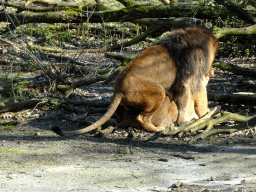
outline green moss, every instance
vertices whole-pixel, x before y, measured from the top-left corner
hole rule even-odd
[[[144,12],[145,11],[147,6],[143,5],[134,5],[129,7],[128,7],[117,10],[110,10],[100,11],[100,13],[112,13],[110,12],[115,13],[122,12],[126,13],[138,11],[140,12]]]
[[[6,127],[7,129],[12,131],[14,127],[13,125],[7,125]]]
[[[143,12],[146,10],[146,6],[136,5],[132,7],[136,9],[135,10]]]
[[[29,98],[31,99],[36,97],[36,95],[35,91],[31,91],[29,94]]]
[[[56,20],[56,21],[59,20],[60,15],[58,14],[55,13],[57,12],[48,12],[46,15],[47,19]]]
[[[49,98],[47,102],[46,101],[46,105],[50,106],[52,108],[56,108],[60,103],[58,99],[54,98]]]
[[[221,63],[214,63],[213,66],[216,67],[227,70],[228,69],[230,68],[225,64]]]
[[[22,88],[30,86],[29,85],[29,81],[22,81],[18,83],[17,84],[14,88],[14,91],[17,92],[22,92]],[[12,93],[12,89],[13,87],[11,83],[6,86],[5,87],[3,91],[4,94],[8,96],[10,96]]]
[[[78,11],[72,10],[68,10],[63,13],[69,15],[78,14]]]
[[[144,12],[146,10],[146,6],[140,5],[135,5],[121,9],[123,12],[127,13],[132,12],[136,10],[137,11]]]
[[[69,15],[77,14],[83,10],[81,9],[85,6],[88,6],[88,4],[83,4],[79,6],[77,7],[79,8],[73,8],[68,10],[64,12],[64,14]]]
[[[5,104],[6,104],[10,101],[8,100],[10,99],[7,98],[3,99],[2,103],[3,102]]]
[[[1,154],[6,153],[25,153],[26,151],[22,149],[11,149],[3,147],[4,148],[0,148],[0,152]]]
[[[95,7],[97,11],[103,11],[108,9],[107,6],[106,6],[103,4],[96,4]]]
[[[17,84],[18,86],[27,87],[29,86],[29,81],[22,81]]]
[[[29,78],[29,76],[27,75],[21,74],[19,73],[15,75],[15,78],[18,79],[25,78]]]

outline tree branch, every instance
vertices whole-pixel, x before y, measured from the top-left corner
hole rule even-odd
[[[143,40],[153,33],[155,31],[159,29],[159,27],[153,26],[154,27],[150,27],[146,30],[140,35],[133,39],[129,41],[127,41],[121,44],[111,46],[103,47],[105,48],[95,49],[90,49],[72,50],[66,50],[55,48],[44,47],[35,45],[32,45],[32,43],[28,44],[32,47],[40,49],[44,51],[55,52],[55,53],[64,52],[70,53],[75,52],[81,54],[79,53],[90,52],[105,52],[107,51],[120,49],[123,47],[127,47],[137,43]]]
[[[222,69],[222,70],[232,72],[238,75],[248,76],[254,78],[256,78],[256,70],[251,68],[246,68],[242,67],[232,64],[225,63],[220,61],[216,62],[214,62],[212,66]]]
[[[32,23],[70,23],[72,20],[72,23],[81,23],[89,21],[89,22],[94,23],[125,21],[133,22],[135,19],[144,18],[158,18],[181,17],[193,17],[205,19],[216,19],[217,17],[221,17],[226,18],[227,11],[224,10],[222,14],[216,15],[210,9],[205,12],[205,9],[201,8],[197,8],[197,12],[196,15],[193,13],[192,8],[186,8],[178,6],[165,6],[167,5],[154,6],[136,5],[131,7],[117,10],[101,11],[97,12],[91,11],[82,11],[74,10],[71,12],[57,11],[53,12],[37,13],[32,12],[12,13],[8,13],[10,17],[15,23],[16,26],[20,25],[19,21],[23,21],[22,25],[23,24]],[[0,12],[0,21],[6,21],[6,12]]]
[[[235,36],[244,35],[249,35],[256,34],[256,25],[252,25],[252,26],[241,28],[224,28],[218,29],[214,32],[217,32],[215,33],[215,37],[219,39],[220,38],[224,36],[231,35],[237,35]]]
[[[132,5],[137,5],[137,3],[136,3],[132,0],[116,0],[125,6],[125,7],[134,6]]]
[[[213,93],[209,92],[207,93],[208,97],[208,100],[213,101],[223,102],[230,103],[242,104],[249,105],[256,105],[256,93]]]
[[[21,101],[23,102],[15,103],[11,103],[7,104],[3,107],[0,107],[0,113],[8,111],[19,108],[26,107],[30,106],[35,105],[38,103],[43,101],[43,99],[32,99],[34,100]]]
[[[182,17],[173,19],[165,18],[146,18],[136,19],[135,18],[134,23],[137,23],[141,25],[143,24],[144,25],[150,26],[155,25],[168,26],[169,28],[169,30],[174,29],[180,28],[188,26],[195,24],[201,24],[201,20],[196,18],[188,17]]]
[[[190,144],[195,142],[196,140],[200,139],[204,139],[212,135],[220,133],[230,133],[241,130],[252,127],[256,125],[256,115],[255,115],[251,117],[247,117],[247,120],[242,123],[239,124],[235,126],[229,127],[222,127],[214,129],[207,130],[204,132],[196,136],[188,142],[190,143]],[[236,118],[237,114],[227,113],[226,113],[229,118],[229,119],[233,119],[236,120]]]
[[[231,13],[234,13],[240,17],[244,20],[252,24],[256,24],[256,18],[254,17],[250,14],[240,7],[236,5],[235,4],[230,2],[227,0],[214,0],[218,3],[224,6],[229,10],[230,10]]]

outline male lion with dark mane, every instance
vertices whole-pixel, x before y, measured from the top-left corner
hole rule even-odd
[[[155,112],[151,118],[151,121],[153,125],[157,126],[161,125],[165,127],[173,123],[177,122],[178,114],[178,109],[176,103],[172,100],[169,99],[174,97],[171,95],[167,96],[166,96],[164,101],[160,108]],[[136,119],[137,116],[140,112],[137,108],[126,110],[124,106],[119,105],[118,109],[116,110],[116,114],[119,121],[121,121],[118,126],[119,127],[123,128],[132,127],[140,128],[141,127],[139,123]],[[188,121],[199,118],[195,111],[195,101],[191,100],[188,113],[187,112],[187,117]],[[210,77],[214,75],[214,69],[212,68],[209,72],[209,73],[205,75],[205,85],[207,84],[210,78]],[[212,110],[212,114],[210,115],[209,113],[209,117],[220,111],[220,106],[219,106]]]
[[[209,112],[206,88],[212,69],[211,67],[215,54],[217,46],[217,41],[213,34],[208,30],[202,27],[188,27],[190,28],[180,29],[175,31],[152,46],[146,49],[118,74],[115,81],[114,92],[111,103],[107,111],[102,118],[97,121],[93,124],[83,129],[71,131],[64,131],[55,126],[52,130],[62,136],[83,134],[97,128],[109,120],[120,106],[123,111],[127,111],[130,120],[136,120],[142,128],[150,132],[156,132],[165,129],[163,122],[168,117],[171,122],[175,122],[179,125],[184,125],[194,118],[201,118]],[[124,124],[128,123],[122,122]]]

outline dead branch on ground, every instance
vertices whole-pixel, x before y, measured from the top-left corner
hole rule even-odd
[[[213,66],[221,69],[225,71],[228,71],[238,75],[248,76],[254,78],[256,78],[256,70],[251,68],[246,68],[242,67],[232,64],[225,63],[220,61],[218,61],[213,63]]]
[[[174,129],[168,129],[163,132],[163,137],[170,136],[178,135],[180,137],[189,136],[194,135],[192,139],[188,142],[190,143],[194,143],[199,139],[204,139],[210,136],[221,133],[229,133],[250,128],[256,125],[256,115],[249,117],[224,111],[221,112],[221,113],[215,116],[208,118],[202,118],[193,122],[190,124],[183,127],[179,127]],[[230,121],[234,121],[239,124],[234,126],[228,127],[230,126],[215,127],[213,127],[217,125],[224,122]],[[197,132],[200,131],[203,130],[205,131],[203,133]],[[213,109],[210,113],[214,110],[215,109]]]
[[[34,100],[29,100],[16,103],[11,103],[7,104],[4,106],[0,107],[0,113],[5,112],[16,109],[26,107],[33,106],[37,104],[38,103],[43,101],[43,99],[32,99]]]

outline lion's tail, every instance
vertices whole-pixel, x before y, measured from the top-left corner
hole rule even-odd
[[[112,102],[109,107],[107,111],[102,117],[102,118],[97,121],[93,124],[89,126],[79,130],[69,131],[64,131],[62,130],[58,127],[53,127],[52,130],[56,133],[61,136],[67,136],[83,134],[95,129],[103,124],[110,119],[113,114],[114,114],[118,107],[121,101],[122,97],[122,95],[120,94],[116,94],[113,98]]]

